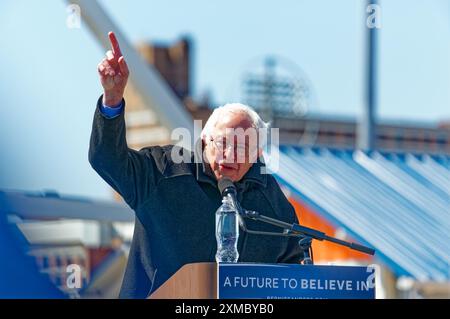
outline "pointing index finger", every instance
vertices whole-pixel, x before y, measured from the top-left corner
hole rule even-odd
[[[113,53],[116,58],[118,58],[122,55],[119,44],[115,35],[112,31],[108,33],[108,34],[112,48]]]

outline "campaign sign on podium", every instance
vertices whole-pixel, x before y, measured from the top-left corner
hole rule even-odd
[[[374,267],[305,265],[293,264],[263,264],[241,263],[219,263],[217,270],[217,294],[220,299],[252,298],[265,299],[375,299],[375,271]]]

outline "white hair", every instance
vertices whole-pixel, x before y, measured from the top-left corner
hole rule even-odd
[[[269,128],[270,124],[263,121],[259,115],[254,109],[249,106],[239,103],[229,103],[222,106],[215,108],[210,116],[207,121],[201,133],[201,137],[204,142],[207,138],[211,137],[214,129],[219,120],[227,113],[245,113],[248,117],[252,123],[252,127],[256,129],[258,134],[263,129],[266,131],[261,134],[260,147],[264,147],[266,141],[267,129]]]

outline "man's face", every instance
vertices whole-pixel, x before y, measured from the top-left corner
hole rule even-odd
[[[247,172],[260,154],[257,143],[257,131],[252,127],[252,123],[247,114],[243,112],[228,112],[218,122],[213,131],[212,136],[207,138],[204,142],[205,148],[204,152],[207,165],[209,164],[217,180],[227,177],[235,182],[240,180]]]

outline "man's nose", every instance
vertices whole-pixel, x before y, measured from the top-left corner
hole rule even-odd
[[[231,147],[226,147],[224,150],[224,159],[228,162],[234,162],[236,161],[236,157],[234,153],[234,149]]]

